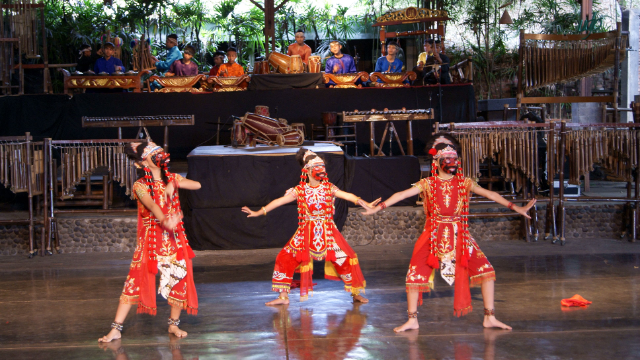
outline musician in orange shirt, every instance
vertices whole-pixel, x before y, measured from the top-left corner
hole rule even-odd
[[[235,48],[229,48],[227,51],[227,56],[228,62],[221,65],[218,74],[219,77],[239,77],[245,75],[244,70],[242,66],[236,62],[237,56],[237,52]]]
[[[298,30],[295,34],[295,38],[296,42],[292,44],[288,47],[287,55],[291,56],[292,55],[299,55],[305,65],[308,65],[309,56],[311,55],[312,51],[308,45],[304,43],[305,39],[304,31]]]

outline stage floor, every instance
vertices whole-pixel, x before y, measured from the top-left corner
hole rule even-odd
[[[276,296],[270,292],[271,271],[278,249],[233,251],[199,252],[194,263],[195,280],[200,300],[200,311],[197,317],[183,315],[181,328],[189,332],[189,337],[180,340],[167,336],[166,325],[169,308],[165,302],[159,301],[159,316],[130,314],[124,325],[123,340],[99,347],[97,339],[108,331],[132,254],[70,254],[43,258],[6,257],[0,264],[0,322],[0,359],[11,359],[364,359],[605,359],[610,358],[627,359],[640,357],[640,243],[599,240],[570,241],[565,247],[553,246],[545,241],[527,244],[522,242],[489,242],[480,244],[497,271],[496,304],[498,318],[513,327],[514,331],[482,330],[482,303],[479,289],[472,289],[474,312],[460,319],[452,317],[453,289],[437,276],[435,290],[419,310],[420,330],[395,335],[391,329],[406,320],[406,302],[403,282],[412,246],[356,247],[367,283],[368,304],[354,305],[340,283],[322,279],[322,266],[317,266],[315,294],[308,302],[300,303],[295,290],[289,307],[267,307],[262,304]],[[560,300],[579,294],[594,303],[585,309],[561,309]]]

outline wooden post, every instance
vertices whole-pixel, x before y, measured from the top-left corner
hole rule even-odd
[[[614,123],[618,123],[620,118],[618,109],[619,81],[620,56],[621,38],[621,23],[617,21],[616,26],[616,37],[614,51],[615,51],[614,58],[614,68],[613,97],[614,99],[612,104],[614,111]],[[582,0],[585,1],[591,1],[589,0]]]
[[[565,219],[564,196],[564,168],[566,152],[566,122],[562,120],[561,126],[560,137],[559,180],[559,198],[558,209],[557,213],[559,218],[558,220],[559,226],[559,237],[561,242],[561,246],[565,244]],[[554,244],[556,241],[554,239]]]
[[[407,122],[407,141],[408,155],[414,155],[413,146],[413,139],[412,126],[412,122],[413,121],[409,120]]]

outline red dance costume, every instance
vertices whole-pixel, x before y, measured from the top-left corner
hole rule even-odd
[[[324,181],[314,188],[306,183],[297,186],[291,190],[297,197],[297,201],[299,217],[299,226],[295,234],[277,256],[272,282],[272,289],[276,292],[289,292],[294,273],[298,271],[301,275],[300,297],[303,302],[313,290],[312,278],[313,270],[313,260],[325,260],[325,278],[331,280],[342,280],[345,285],[345,291],[358,295],[366,286],[358,261],[357,256],[338,230],[333,220],[335,196],[338,188],[328,181]]]
[[[478,285],[486,281],[495,280],[495,272],[492,266],[469,233],[467,220],[469,193],[478,184],[469,178],[456,176],[448,180],[443,180],[438,175],[423,179],[413,186],[419,187],[424,199],[424,209],[426,218],[424,231],[419,238],[415,246],[406,279],[406,292],[420,292],[420,303],[422,303],[422,292],[429,292],[433,287],[434,269],[439,268],[443,279],[451,286],[455,281],[454,314],[458,316],[464,315],[472,310],[469,286]]]
[[[197,313],[198,303],[196,291],[193,279],[192,262],[194,255],[188,243],[182,221],[174,231],[163,230],[159,225],[155,216],[139,201],[145,196],[151,196],[149,188],[144,177],[135,182],[133,188],[138,206],[137,244],[126,282],[119,303],[128,304],[138,304],[138,313],[147,313],[155,315],[157,311],[155,285],[155,276],[160,270],[161,276],[158,291],[168,302],[171,306],[186,309],[188,313],[193,315]],[[180,211],[177,189],[169,203],[165,203],[165,184],[157,179],[153,184],[153,200],[162,210],[165,215],[176,214]],[[184,178],[177,174],[169,174],[169,182],[182,180]]]

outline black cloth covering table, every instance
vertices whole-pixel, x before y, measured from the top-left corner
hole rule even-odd
[[[301,168],[295,158],[298,147],[275,147],[259,146],[255,148],[235,148],[220,146],[203,146],[195,149],[188,156],[188,178],[200,182],[203,188],[196,191],[181,191],[180,196],[185,218],[185,227],[190,244],[196,250],[249,249],[283,247],[295,232],[298,225],[297,205],[295,201],[269,212],[267,216],[248,218],[241,210],[241,206],[247,206],[254,210],[258,210],[271,201],[284,195],[287,190],[299,184]],[[344,157],[341,148],[330,144],[317,144],[308,148],[324,157],[330,181],[342,190],[344,186]],[[345,201],[337,199],[334,219],[339,229],[345,223],[347,212],[347,205]]]
[[[395,193],[407,189],[420,180],[421,173],[419,161],[415,156],[375,157],[368,158],[362,157],[353,157],[347,155],[345,158],[345,191],[353,193],[358,196],[369,202],[381,197],[383,201]],[[415,206],[419,196],[415,196],[406,199],[393,206]],[[355,207],[355,204],[349,203],[349,207]]]
[[[324,87],[323,74],[321,73],[303,73],[301,74],[257,74],[251,76],[251,81],[248,86],[248,90],[271,90],[294,89],[314,89],[320,87]]]

